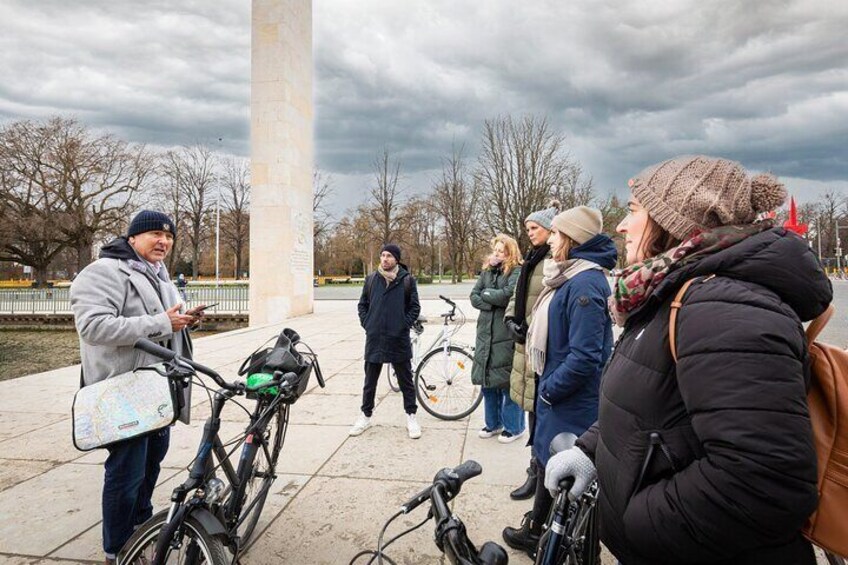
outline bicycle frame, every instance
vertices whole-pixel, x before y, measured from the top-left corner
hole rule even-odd
[[[250,417],[250,423],[244,435],[244,444],[240,457],[238,470],[234,469],[229,459],[229,454],[219,436],[223,406],[237,393],[222,389],[216,391],[212,405],[212,412],[204,427],[204,432],[187,480],[173,490],[166,524],[170,524],[176,519],[177,523],[167,529],[173,534],[167,537],[168,544],[189,515],[201,508],[208,510],[222,525],[231,546],[237,544],[236,533],[244,518],[239,520],[240,516],[247,516],[250,510],[263,493],[257,493],[252,502],[243,513],[245,485],[241,479],[252,466],[261,446],[267,461],[272,462],[266,441],[261,440],[257,443],[254,438],[261,437],[275,411],[279,409],[280,397],[275,397],[270,403],[261,397],[257,399],[256,406]],[[212,498],[203,488],[215,475],[216,468],[221,468],[229,486]],[[187,503],[188,494],[195,490],[195,496]],[[212,507],[220,504],[218,512],[213,512]],[[284,416],[284,424],[288,420],[286,412]],[[270,482],[263,489],[270,490]]]
[[[535,563],[539,565],[559,565],[566,562],[565,557],[569,559],[568,563],[576,564],[580,562],[578,558],[578,550],[582,549],[589,521],[597,499],[597,484],[595,483],[575,502],[570,502],[567,493],[570,488],[570,484],[560,490],[552,507],[549,518],[545,525],[546,529],[540,540]]]

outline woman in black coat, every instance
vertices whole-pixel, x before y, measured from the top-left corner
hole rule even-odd
[[[601,539],[624,565],[688,563],[814,565],[812,546],[799,533],[817,503],[816,458],[806,401],[809,367],[803,324],[823,312],[833,297],[830,283],[804,239],[767,221],[755,222],[759,214],[779,207],[787,196],[782,185],[769,175],[749,176],[740,164],[721,159],[697,156],[675,158],[651,167],[630,180],[629,214],[617,229],[625,238],[628,267],[617,273],[611,310],[624,329],[602,378],[598,422],[580,438],[576,447],[551,458],[546,470],[546,487],[553,488],[565,475],[577,478],[571,495],[577,495],[597,476],[600,487],[599,507]],[[693,278],[678,315],[675,339],[678,362],[672,358],[668,334],[671,304],[680,287]]]

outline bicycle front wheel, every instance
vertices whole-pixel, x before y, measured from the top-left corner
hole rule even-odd
[[[471,381],[473,358],[467,351],[457,346],[450,346],[446,349],[442,348],[434,349],[426,355],[416,369],[415,379],[416,393],[420,404],[427,412],[440,419],[447,420],[456,420],[466,417],[474,411],[482,400],[482,389]]]
[[[165,525],[169,510],[164,510],[157,513],[137,529],[121,551],[118,562],[124,565],[148,565],[155,562],[170,565],[229,565],[231,560],[221,540],[210,535],[201,524],[190,516],[183,522],[184,539],[179,549],[168,548],[168,553],[160,558],[155,555],[155,550],[160,533]]]
[[[251,440],[258,448],[253,455],[252,464],[244,469],[239,479],[245,484],[239,506],[239,515],[235,532],[239,540],[238,544],[240,551],[247,546],[253,535],[272,485],[276,478],[275,468],[283,442],[287,420],[286,416],[287,406],[279,406],[270,416],[260,435],[258,432]]]

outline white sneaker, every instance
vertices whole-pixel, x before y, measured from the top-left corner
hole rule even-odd
[[[358,436],[364,432],[371,424],[370,417],[361,414],[353,426],[349,431],[349,436]]]
[[[483,427],[478,433],[478,437],[484,439],[491,438],[497,436],[502,432],[502,428],[490,429],[487,427]]]
[[[521,432],[517,434],[512,434],[504,430],[498,437],[498,442],[505,444],[510,443],[524,436],[527,430]]]
[[[421,437],[422,431],[420,426],[417,421],[415,414],[407,414],[407,426],[408,434],[411,439],[417,439]]]

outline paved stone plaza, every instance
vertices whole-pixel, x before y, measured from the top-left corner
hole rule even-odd
[[[346,564],[359,550],[375,547],[380,527],[406,499],[427,484],[438,469],[472,458],[482,464],[484,474],[468,482],[453,505],[475,542],[499,541],[503,525],[517,525],[530,503],[509,501],[508,492],[523,480],[529,449],[521,442],[505,445],[477,438],[476,432],[482,425],[482,406],[466,421],[442,422],[419,410],[424,436],[416,441],[407,438],[400,393],[392,393],[385,382],[381,382],[372,428],[356,439],[346,433],[359,412],[364,338],[355,313],[354,300],[324,300],[316,302],[316,313],[278,324],[214,335],[196,341],[196,359],[231,379],[245,356],[284,327],[293,326],[318,353],[328,386],[321,390],[315,382],[293,408],[289,432],[278,467],[280,474],[264,510],[259,536],[242,561],[246,564]],[[0,382],[0,565],[101,562],[100,505],[104,452],[80,453],[71,443],[70,406],[79,381],[79,365]],[[184,467],[194,456],[209,405],[201,389],[195,389],[192,425],[177,424],[154,499],[157,509],[165,507],[172,488],[186,478]],[[390,555],[405,564],[440,563],[440,555],[432,540],[432,528],[429,524],[393,546]],[[240,410],[232,409],[223,416],[222,436],[234,437],[244,424]],[[439,300],[423,300],[422,313],[437,320],[445,305]],[[424,506],[389,530],[396,533],[424,519]],[[475,320],[469,320],[457,339],[472,344]],[[511,563],[530,563],[527,558],[510,551]],[[467,301],[458,301],[465,312],[474,313]],[[434,320],[424,338],[439,324]],[[606,554],[603,565],[615,562]]]
[[[400,393],[392,393],[384,381],[379,388],[373,427],[356,439],[346,434],[359,411],[364,337],[357,321],[354,301],[317,301],[316,313],[281,324],[210,336],[196,341],[196,359],[232,379],[244,356],[286,326],[294,327],[318,353],[328,384],[323,390],[313,381],[310,391],[293,406],[290,429],[278,468],[280,474],[263,513],[262,532],[242,563],[345,564],[360,550],[375,547],[380,527],[405,499],[422,488],[439,469],[472,458],[481,463],[485,473],[467,483],[454,505],[476,543],[491,539],[499,541],[503,525],[517,525],[530,503],[509,501],[508,492],[522,481],[530,450],[521,441],[507,445],[475,436],[482,423],[482,406],[464,422],[438,421],[419,409],[424,435],[419,441],[407,439]],[[104,452],[84,453],[77,451],[71,443],[70,406],[79,381],[78,365],[0,383],[0,564],[101,562],[100,501]],[[209,407],[204,393],[196,387],[192,425],[176,425],[154,502],[158,509],[164,507],[172,488],[185,478],[184,467],[193,457]],[[390,554],[401,563],[439,563],[439,553],[432,540],[432,527],[427,526],[397,543]],[[234,436],[244,424],[242,411],[231,409],[224,417],[222,435]],[[396,524],[395,533],[424,519],[424,507]],[[445,308],[441,301],[423,301],[423,314],[437,317]],[[473,343],[474,321],[470,319],[458,339]],[[459,303],[468,314],[474,313],[466,301]],[[530,561],[519,556],[511,560],[518,563]]]

